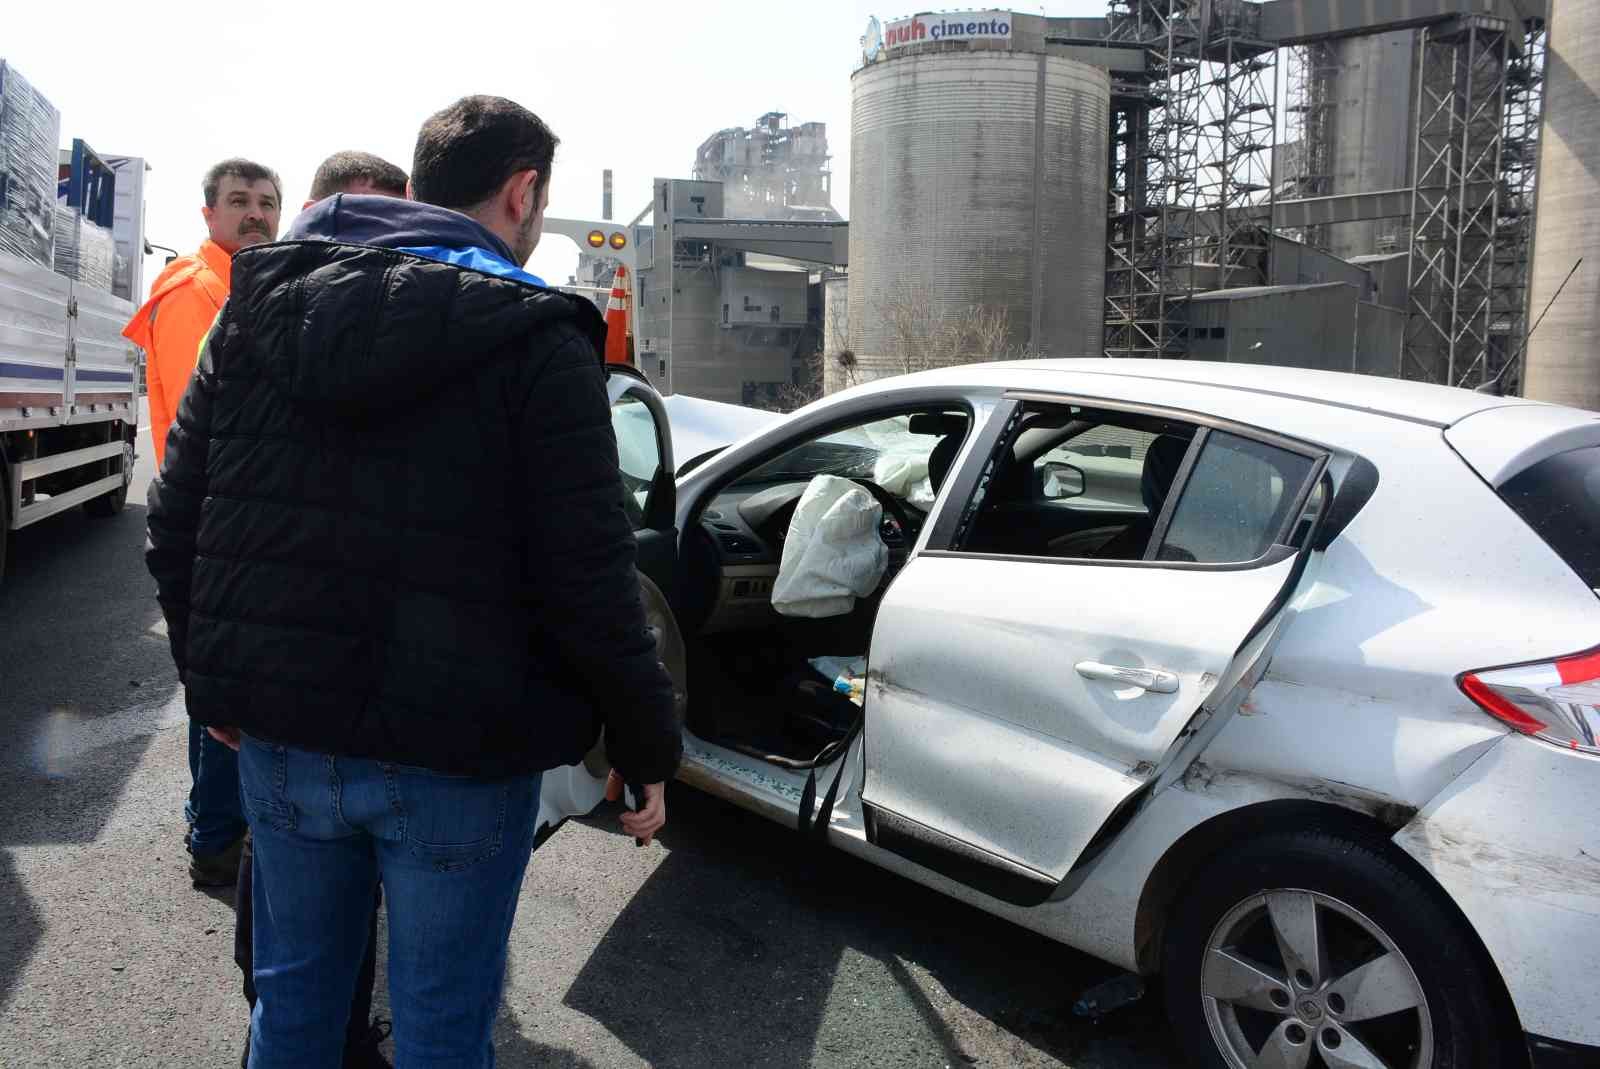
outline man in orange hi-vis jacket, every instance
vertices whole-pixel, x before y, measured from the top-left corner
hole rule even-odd
[[[155,280],[148,299],[124,329],[123,334],[147,352],[147,386],[154,453],[158,470],[164,458],[167,435],[183,394],[196,367],[199,347],[229,292],[232,255],[242,247],[276,240],[282,203],[280,179],[272,170],[251,161],[235,158],[218,163],[208,171],[203,182],[204,204],[202,211],[210,236],[195,253],[172,261]]]
[[[181,400],[197,367],[200,346],[230,292],[232,255],[242,248],[276,239],[282,202],[280,181],[273,171],[245,159],[228,159],[210,168],[203,181],[203,214],[210,235],[194,254],[173,261],[155,281],[150,296],[122,332],[147,352],[147,386],[153,443],[158,470],[163,464],[167,437]],[[191,721],[188,753],[192,782],[184,813],[188,828],[184,838],[190,854],[189,875],[195,887],[229,886],[236,881],[246,828],[239,791],[237,761],[233,752]]]

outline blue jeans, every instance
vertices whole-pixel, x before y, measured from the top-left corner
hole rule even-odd
[[[245,833],[246,823],[241,806],[237,756],[233,750],[211,737],[204,727],[191,720],[189,724],[189,740],[188,755],[192,784],[185,807],[185,818],[191,827],[190,848],[194,854],[216,854],[225,850]]]
[[[253,1014],[249,1069],[339,1069],[352,997],[367,942],[374,883],[381,879],[389,921],[388,976],[397,1068],[489,1069],[494,1063],[492,1031],[502,988],[509,934],[534,837],[540,775],[488,782],[370,760],[328,756],[244,737],[239,757],[240,779],[253,839],[254,977],[258,998]]]

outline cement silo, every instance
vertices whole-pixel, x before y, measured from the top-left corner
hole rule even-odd
[[[848,311],[849,339],[859,381],[942,362],[958,325],[984,321],[957,342],[969,354],[974,345],[995,352],[1057,356],[1099,355],[1102,351],[1110,79],[1107,70],[1058,56],[1004,49],[959,49],[945,41],[870,62],[853,75]],[[996,345],[996,320],[1006,325]]]
[[[1552,0],[1530,315],[1537,320],[1581,256],[1587,258],[1528,341],[1524,394],[1530,398],[1600,411],[1600,254],[1600,96],[1600,6],[1590,0]]]

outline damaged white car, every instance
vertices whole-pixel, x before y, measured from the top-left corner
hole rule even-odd
[[[1131,971],[1161,975],[1177,1039],[1199,1066],[1403,1069],[1589,1065],[1600,1050],[1600,651],[1600,418],[1590,413],[1401,382],[1254,366],[1088,360],[963,367],[890,380],[828,398],[681,471],[662,401],[641,377],[615,371],[610,388],[653,624],[685,698],[683,781]],[[602,761],[547,779],[546,820],[596,805]]]

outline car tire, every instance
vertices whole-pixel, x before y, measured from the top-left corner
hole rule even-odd
[[[1245,1069],[1256,1064],[1328,1066],[1379,1064],[1392,1069],[1493,1069],[1506,1064],[1493,985],[1471,935],[1436,888],[1402,862],[1380,838],[1341,828],[1273,832],[1224,853],[1205,865],[1179,895],[1164,938],[1163,962],[1167,1009],[1178,1040],[1195,1065],[1215,1069]],[[1269,1045],[1281,1060],[1257,1060]],[[1361,1059],[1364,1052],[1379,1056],[1375,1064]]]

